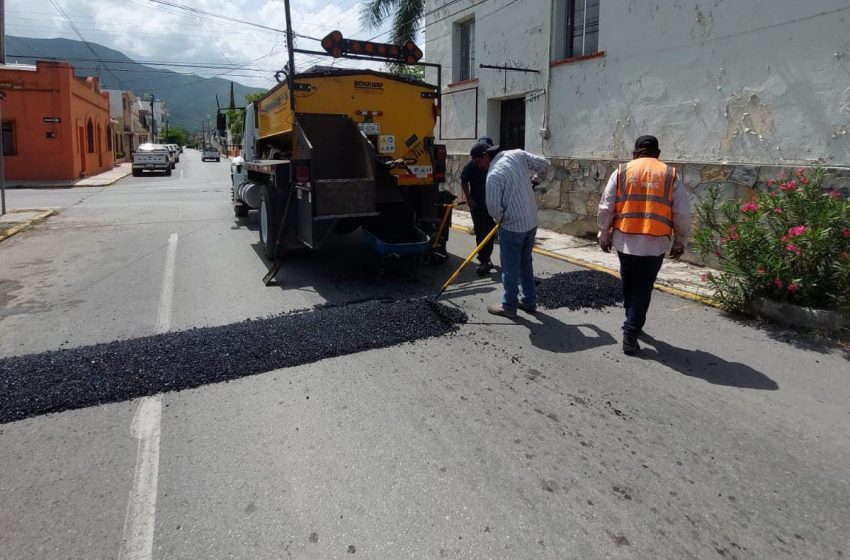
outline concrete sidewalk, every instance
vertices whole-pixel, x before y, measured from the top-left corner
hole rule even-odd
[[[596,242],[543,229],[538,229],[537,234],[535,252],[581,266],[618,276],[619,263],[616,253],[606,253],[600,250]],[[677,260],[666,259],[656,282],[656,288],[666,292],[706,303],[712,303],[711,297],[713,293],[706,284],[701,281],[701,277],[708,269]],[[470,213],[455,209],[452,218],[452,227],[473,234],[473,225]]]
[[[55,214],[59,211],[53,207],[46,209],[21,209],[11,210],[0,217],[0,242],[30,227],[43,221],[50,216]]]
[[[132,173],[132,163],[126,162],[118,165],[111,170],[89,177],[73,180],[9,180],[6,184],[6,188],[60,188],[83,187],[101,187],[111,185]]]

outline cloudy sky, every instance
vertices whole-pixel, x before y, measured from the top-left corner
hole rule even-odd
[[[251,86],[268,87],[274,83],[273,73],[286,63],[285,37],[281,33],[219,19],[144,0],[53,0],[61,7],[85,39],[117,50],[140,62],[173,62],[181,64],[170,69],[207,76],[219,75]],[[361,2],[357,0],[290,0],[295,33],[321,38],[333,29],[340,29],[346,37],[369,39],[387,30],[369,31],[361,28],[359,21]],[[6,33],[10,35],[44,38],[59,37],[77,39],[75,32],[51,0],[6,0]],[[167,0],[175,3],[279,29],[286,28],[283,0]],[[210,65],[238,65],[239,69],[221,68],[188,68],[183,63],[206,63]],[[296,65],[300,71],[313,63],[329,64],[331,59],[315,60],[303,56]],[[298,46],[313,50],[322,50],[317,42],[300,37]],[[386,32],[376,40],[387,40]]]

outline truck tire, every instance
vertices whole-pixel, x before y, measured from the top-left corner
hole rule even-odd
[[[242,204],[238,204],[234,206],[234,213],[236,217],[247,217],[249,213],[249,206]]]
[[[174,162],[172,162],[170,166],[170,169],[175,169],[176,167],[176,163]]]
[[[216,158],[215,162],[216,160],[216,162],[220,162],[220,158]]]
[[[166,169],[165,174],[167,176],[171,176],[172,174],[172,170],[170,167]]]
[[[137,169],[133,169],[132,171],[132,175],[135,177],[138,177],[142,175],[142,171]]]
[[[282,210],[280,198],[272,185],[265,183],[262,186],[261,196],[259,237],[265,257],[270,260],[274,259],[276,255],[276,245]]]

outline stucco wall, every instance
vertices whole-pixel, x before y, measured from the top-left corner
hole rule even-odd
[[[518,64],[540,73],[506,73],[476,68],[477,82],[444,88],[444,93],[477,87],[477,130],[456,126],[458,114],[475,110],[475,103],[447,105],[443,118],[454,120],[444,139],[452,153],[466,153],[472,136],[489,135],[498,138],[498,100],[517,96],[526,98],[526,149],[555,158],[627,159],[634,137],[647,133],[659,136],[664,158],[683,162],[736,163],[763,165],[820,163],[838,166],[850,166],[850,7],[846,0],[746,0],[681,1],[635,0],[601,3],[599,47],[604,57],[550,67],[552,4],[549,0],[490,0],[471,6],[471,2],[428,1],[426,22],[427,58],[444,63],[444,85],[452,77],[452,24],[475,15],[476,64]],[[547,118],[548,139],[539,135]]]

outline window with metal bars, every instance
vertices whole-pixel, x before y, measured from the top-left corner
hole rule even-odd
[[[2,121],[2,133],[3,155],[6,156],[13,156],[17,154],[17,148],[16,144],[14,121]]]
[[[474,19],[457,24],[458,28],[458,42],[457,46],[458,50],[458,69],[455,76],[455,81],[462,81],[471,79],[475,77],[475,52]]]
[[[567,20],[566,31],[566,57],[568,58],[592,54],[598,51],[600,0],[567,0],[566,13]]]

